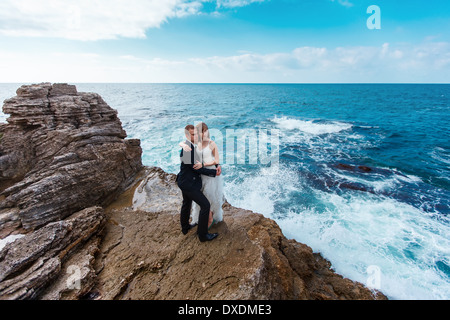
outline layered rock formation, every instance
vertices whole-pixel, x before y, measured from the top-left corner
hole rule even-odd
[[[136,140],[125,140],[126,135],[117,116],[117,111],[108,106],[97,93],[78,93],[74,85],[44,83],[37,85],[23,86],[17,90],[17,96],[5,101],[2,112],[9,114],[8,123],[0,125],[0,239],[15,234],[27,234],[14,242],[6,245],[0,253],[0,298],[37,298],[42,291],[59,273],[61,264],[74,252],[81,249],[87,240],[102,230],[105,221],[103,210],[100,206],[109,204],[132,183],[133,179],[142,167],[140,141]]]
[[[186,236],[181,233],[179,222],[181,195],[175,181],[175,175],[166,173],[158,168],[141,168],[139,140],[127,140],[115,110],[111,109],[98,95],[91,93],[77,93],[75,86],[42,84],[22,87],[17,91],[18,96],[6,101],[3,110],[11,115],[6,125],[0,126],[0,240],[9,235],[23,233],[22,237],[0,249],[0,299],[291,299],[385,299],[384,295],[334,273],[329,262],[303,244],[286,239],[275,222],[257,213],[233,207],[227,202],[224,206],[224,221],[214,226],[211,231],[221,234],[213,242],[200,243],[193,228]]]
[[[108,203],[131,183],[135,173],[141,169],[141,150],[139,140],[124,140],[126,135],[117,116],[117,111],[108,106],[97,93],[78,93],[75,86],[60,84],[46,84],[23,86],[17,90],[17,96],[4,102],[3,112],[9,114],[8,124],[1,127],[0,162],[1,203],[0,208],[0,236],[4,237],[19,227],[29,230],[42,226],[50,222],[60,220],[75,212],[87,207]]]
[[[84,243],[103,228],[105,220],[103,209],[99,207],[92,207],[83,210],[62,221],[53,222],[7,245],[0,253],[0,299],[25,299],[38,298],[46,287],[61,273],[61,264],[72,254],[77,251],[83,250]],[[81,270],[78,261],[74,266]],[[67,286],[67,282],[64,288],[60,291],[64,293]]]

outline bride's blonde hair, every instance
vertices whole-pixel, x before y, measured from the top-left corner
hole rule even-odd
[[[196,128],[198,131],[199,134],[201,131],[202,135],[201,136],[203,140],[203,135],[206,131],[207,133],[206,137],[209,139],[210,139],[208,126],[203,122],[201,122],[196,125]]]

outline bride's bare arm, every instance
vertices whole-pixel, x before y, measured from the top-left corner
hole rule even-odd
[[[220,176],[221,174],[220,157],[218,148],[216,144],[214,142],[214,147],[213,152],[215,160],[215,163],[217,171],[217,176]]]
[[[220,164],[220,157],[218,148],[215,142],[213,140],[211,143],[213,148],[212,150],[214,158],[215,159],[213,163],[212,161],[210,165],[216,165]]]

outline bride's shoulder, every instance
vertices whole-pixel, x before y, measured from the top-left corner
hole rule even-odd
[[[216,143],[212,140],[210,140],[209,144],[211,149],[213,149],[217,147]]]

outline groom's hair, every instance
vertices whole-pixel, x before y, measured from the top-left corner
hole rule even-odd
[[[195,128],[192,124],[188,124],[185,128],[185,131],[187,131],[195,129]]]

